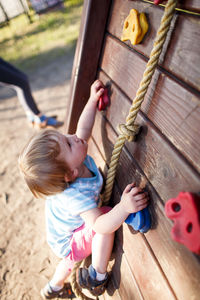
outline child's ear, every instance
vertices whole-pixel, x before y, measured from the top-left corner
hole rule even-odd
[[[73,169],[75,170],[71,171],[70,175],[66,174],[65,173],[65,177],[64,175],[65,182],[70,182],[75,180],[78,176],[78,169]]]

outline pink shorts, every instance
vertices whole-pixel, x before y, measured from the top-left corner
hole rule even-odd
[[[72,237],[70,244],[71,251],[68,256],[65,257],[70,272],[73,268],[75,263],[84,259],[90,255],[92,251],[92,242],[93,238],[96,233],[91,229],[93,228],[86,227],[85,224],[84,224],[76,230],[75,231]],[[104,214],[111,210],[111,207],[105,206],[100,208],[100,209]]]

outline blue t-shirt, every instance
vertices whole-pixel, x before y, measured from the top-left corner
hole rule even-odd
[[[87,167],[94,175],[93,177],[89,178],[78,178],[73,182],[62,193],[47,197],[45,210],[46,218],[47,242],[56,255],[62,258],[66,256],[70,253],[70,241],[74,231],[75,230],[84,224],[84,220],[79,216],[83,212],[97,207],[98,205],[99,196],[102,186],[103,180],[101,175],[94,161],[91,157],[87,155],[84,163]]]

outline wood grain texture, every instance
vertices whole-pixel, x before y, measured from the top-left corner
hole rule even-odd
[[[199,0],[179,0],[177,4],[177,8],[183,9],[184,10],[188,10],[190,12],[200,12],[200,7]],[[150,2],[151,2],[153,6],[154,5],[153,0],[150,0]],[[163,2],[163,5],[167,4],[165,3],[167,2]],[[158,6],[161,8],[162,8],[162,6]],[[181,11],[180,13],[185,13]],[[144,2],[146,1],[144,0],[143,0]],[[135,0],[130,0],[133,1]]]
[[[137,123],[141,125],[142,129],[135,142],[125,144],[121,154],[118,166],[111,201],[112,206],[120,201],[121,193],[128,183],[134,181],[139,185],[147,190],[150,196],[150,210],[152,218],[152,229],[146,235],[136,233],[125,223],[116,235],[115,255],[116,259],[115,263],[110,262],[109,266],[113,268],[112,280],[107,292],[100,298],[106,300],[111,298],[115,300],[168,299],[186,300],[190,299],[199,300],[200,272],[200,259],[184,246],[172,240],[170,233],[173,223],[165,216],[164,207],[165,203],[169,198],[174,197],[182,190],[199,192],[200,180],[200,141],[199,137],[200,127],[200,65],[199,54],[200,44],[199,35],[200,23],[199,18],[178,12],[173,19],[160,61],[140,111],[137,117]],[[89,152],[105,175],[112,151],[117,137],[116,128],[119,123],[124,123],[133,99],[137,90],[143,74],[163,12],[163,8],[141,1],[113,0],[109,20],[108,15],[109,5],[107,1],[92,1],[86,0],[85,4],[92,5],[86,7],[74,64],[72,80],[72,101],[70,123],[70,129],[74,129],[79,115],[87,100],[90,85],[95,78],[100,54],[101,58],[99,65],[101,70],[98,75],[104,84],[108,84],[111,97],[111,106],[103,113],[98,112],[89,146]],[[120,40],[124,19],[133,7],[146,13],[150,24],[150,29],[142,44],[133,46],[128,42],[122,44]],[[181,0],[178,6],[195,11],[199,10],[200,0]],[[104,24],[108,21],[107,33],[104,33]],[[104,48],[100,47],[104,37]]]
[[[127,147],[137,161],[143,171],[148,179],[158,192],[163,200],[165,201],[169,198],[177,195],[179,191],[184,190],[199,192],[200,177],[197,173],[179,152],[166,139],[148,119],[140,112],[136,120],[138,124],[142,126],[141,134],[139,135],[136,143],[126,143]],[[110,87],[111,91],[111,104],[106,113],[106,117],[115,130],[120,123],[124,123],[131,104],[127,97],[112,83]],[[98,126],[101,130],[101,135],[107,136],[108,132],[106,132],[108,124],[103,120],[101,118],[98,113],[97,118]],[[114,144],[116,139],[116,134],[109,132],[108,140]],[[108,83],[108,77],[101,72],[100,77],[104,84]],[[102,150],[110,155],[106,149],[110,146],[108,142]],[[190,151],[196,151],[195,148]],[[98,131],[100,139],[100,131]]]
[[[77,123],[80,115],[89,97],[91,84],[94,82],[96,75],[97,67],[103,39],[105,26],[107,19],[108,10],[110,5],[110,0],[99,0],[95,1],[89,0],[85,0],[84,3],[79,37],[77,45],[76,50],[73,66],[70,93],[70,102],[71,100],[70,112],[67,112],[67,116],[65,126],[65,130],[70,133],[74,133],[76,129]],[[98,32],[98,34],[94,34],[94,31]],[[95,12],[98,11],[98,14]]]
[[[185,9],[192,10],[190,11],[195,11],[200,13],[200,4],[199,0],[181,0],[179,4],[179,7]]]
[[[154,229],[148,232],[145,239],[141,241],[140,235],[133,235],[124,223],[123,228],[123,235],[119,234],[117,242],[118,245],[123,245],[123,249],[130,265],[133,271],[134,276],[141,289],[145,299],[157,299],[151,294],[149,295],[143,288],[145,283],[141,280],[146,280],[141,272],[144,272],[144,268],[149,270],[148,275],[155,279],[155,275],[151,274],[151,267],[158,259],[158,263],[157,267],[160,268],[169,282],[172,289],[178,298],[186,300],[192,297],[197,300],[199,295],[200,273],[200,265],[198,259],[187,249],[182,245],[175,242],[171,239],[170,233],[172,225],[171,221],[165,217],[163,204],[160,200],[157,193],[148,182],[137,165],[130,153],[128,153],[126,149],[123,149],[120,159],[116,177],[116,184],[123,190],[128,183],[135,181],[138,183],[146,181],[146,188],[151,196],[151,207],[153,204],[154,216]],[[98,117],[105,118],[100,114],[98,114],[97,119],[93,133],[93,137],[100,147],[104,157],[104,161],[110,159],[105,156],[104,149],[100,146],[105,144],[109,147],[112,147],[110,143],[106,143],[101,138],[99,134],[100,125],[98,119]],[[139,268],[134,260],[134,256],[138,258],[138,261],[145,261],[143,257],[142,258],[138,257],[138,253],[145,255],[148,248],[150,252],[153,260],[155,259],[154,263],[149,261],[150,258],[145,258],[150,266],[142,265],[142,270],[138,270]],[[120,199],[120,193],[115,186],[113,193],[112,201],[116,204]],[[101,159],[99,152],[96,150],[97,165]],[[108,137],[110,137],[109,131],[112,132],[112,128],[108,125],[107,129]],[[168,190],[172,191],[169,185]],[[184,277],[184,285],[182,285],[183,279]],[[165,184],[163,184],[163,188],[165,188]],[[154,284],[148,282],[149,285]],[[113,151],[111,148],[109,152]],[[159,284],[157,288],[159,290]]]
[[[200,7],[199,0],[179,0],[177,4],[177,8],[183,9],[184,10],[188,10],[190,12],[200,12]],[[153,6],[154,5],[153,0],[150,0],[150,2],[151,2]],[[165,3],[167,2],[163,2],[163,5],[167,4]],[[181,11],[180,11],[180,13],[185,13]],[[161,8],[162,8],[162,6],[158,6]],[[146,1],[144,0],[143,0],[144,2]],[[130,0],[133,1],[135,0]],[[187,11],[186,13],[188,13]]]
[[[113,265],[112,270],[114,286],[118,289],[121,299],[128,300],[140,300],[144,299],[143,296],[143,291],[139,290],[138,283],[136,282],[134,273],[133,273],[129,263],[129,259],[126,254],[123,248],[121,243],[118,239],[116,234],[115,241],[114,253],[115,261]]]
[[[195,16],[190,16],[185,14],[183,15],[176,15],[172,21],[169,33],[163,48],[160,60],[160,66],[184,82],[193,87],[198,91],[200,91],[200,62],[199,58],[200,50],[200,41],[199,37],[200,27],[200,18]],[[108,30],[111,34],[121,40],[121,37],[124,20],[129,13],[130,9],[135,8],[140,12],[144,12],[147,16],[149,24],[149,30],[141,44],[132,46],[129,40],[125,42],[131,48],[148,57],[150,55],[156,35],[164,11],[159,7],[151,4],[139,1],[131,1],[115,0],[112,9],[110,12],[110,20],[108,26]]]
[[[142,300],[143,298],[140,290],[132,272],[121,244],[115,241],[114,253],[115,261],[110,262],[108,270],[112,270],[112,274],[111,281],[105,294],[104,295],[104,299],[108,300],[110,298],[118,300],[120,299],[129,300]],[[105,161],[99,151],[97,146],[95,142],[91,139],[89,143],[89,149],[88,153],[94,158],[97,165],[103,171],[104,169],[104,174],[106,174],[107,169],[105,165]]]
[[[200,126],[200,114],[199,116],[200,99],[194,94],[172,79],[158,70],[154,75],[142,105],[142,111],[188,160],[199,172],[200,170],[200,142],[199,138]],[[144,60],[109,36],[106,38],[101,67],[103,70],[129,98],[133,99],[139,86],[146,64]],[[127,111],[123,114],[127,115]]]
[[[156,299],[162,295],[162,299],[175,299],[174,294],[165,277],[157,261],[143,239],[140,234],[133,236],[128,228],[128,226],[124,224],[122,229],[118,231],[116,238],[115,256],[116,260],[113,269],[114,286],[119,288],[119,292],[122,299],[126,300],[139,299]],[[96,163],[102,165],[105,163],[96,147]],[[119,189],[115,188],[114,193],[115,203],[119,201],[120,197]],[[96,146],[93,142],[90,142],[90,146],[93,152]],[[143,262],[143,266],[141,268],[141,261]],[[146,272],[147,268],[149,272]]]

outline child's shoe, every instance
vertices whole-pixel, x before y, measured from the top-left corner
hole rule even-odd
[[[92,295],[97,296],[98,296],[104,293],[109,277],[108,278],[108,273],[106,273],[106,276],[104,280],[100,281],[96,280],[96,272],[92,265],[90,265],[88,269],[86,268],[79,268],[77,272],[77,281],[80,286],[87,289],[91,292]]]
[[[40,293],[43,299],[53,299],[55,298],[68,299],[66,298],[70,299],[75,298],[75,296],[71,288],[71,287],[70,283],[65,283],[63,288],[62,288],[58,291],[54,291],[48,283],[41,291]]]

